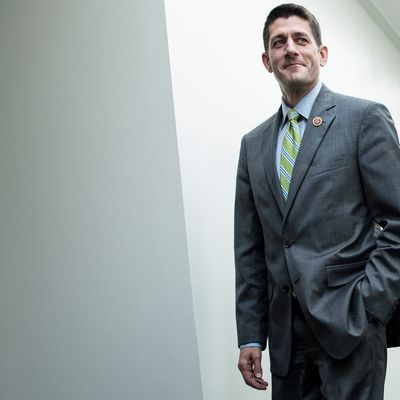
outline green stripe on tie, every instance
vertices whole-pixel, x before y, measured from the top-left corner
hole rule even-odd
[[[289,110],[287,115],[289,120],[282,144],[280,166],[280,180],[282,193],[286,201],[287,200],[294,166],[300,146],[302,137],[298,121],[299,115],[294,109]]]

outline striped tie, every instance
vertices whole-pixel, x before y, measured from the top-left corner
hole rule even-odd
[[[288,125],[282,144],[280,166],[280,182],[283,196],[287,201],[294,166],[300,146],[302,136],[298,122],[299,114],[293,109],[289,110],[287,115],[289,120]]]

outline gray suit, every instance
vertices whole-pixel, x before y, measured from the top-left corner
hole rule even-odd
[[[239,344],[258,341],[265,346],[268,337],[272,374],[285,377],[289,368],[292,338],[292,293],[296,294],[299,305],[310,328],[327,354],[336,359],[343,359],[353,351],[363,338],[368,324],[366,311],[388,326],[388,346],[400,345],[399,318],[392,318],[400,298],[400,150],[396,131],[389,112],[381,104],[337,94],[323,86],[314,104],[305,132],[294,170],[287,203],[283,199],[275,166],[277,131],[282,118],[280,111],[245,136],[242,141],[238,170],[235,209],[235,247],[237,298],[237,324]],[[318,116],[324,122],[319,126],[313,126],[313,119]]]

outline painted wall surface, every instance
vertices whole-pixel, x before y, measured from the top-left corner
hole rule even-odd
[[[35,0],[29,1],[2,0],[0,6],[0,396],[3,400],[168,400],[202,399],[194,321],[170,76],[163,1],[98,0],[74,1]]]
[[[177,127],[192,280],[204,397],[205,400],[244,400],[267,399],[269,395],[255,391],[245,386],[236,367],[238,353],[234,317],[233,207],[236,169],[241,136],[276,112],[280,104],[280,92],[276,81],[264,68],[261,62],[263,24],[269,11],[282,2],[256,0],[249,2],[235,0],[205,1],[185,0],[165,0]],[[308,0],[300,2],[315,14],[321,23],[324,41],[330,51],[328,65],[323,69],[322,79],[331,90],[384,102],[392,112],[396,124],[400,128],[400,78],[399,73],[400,53],[355,0],[334,0],[324,1]],[[390,350],[389,365],[385,399],[397,400],[400,384],[395,373],[400,363],[400,350]],[[269,369],[268,360],[264,358],[265,371]]]

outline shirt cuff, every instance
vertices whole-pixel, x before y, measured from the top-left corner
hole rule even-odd
[[[262,349],[262,347],[261,343],[257,342],[249,342],[251,343],[246,343],[239,346],[240,350],[241,349],[247,348],[254,347]]]

